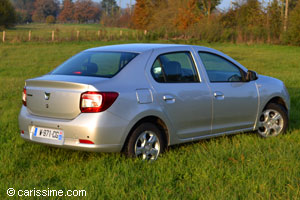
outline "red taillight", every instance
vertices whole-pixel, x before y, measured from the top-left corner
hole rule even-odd
[[[27,106],[27,98],[26,87],[24,87],[22,97],[22,101],[24,106]]]
[[[79,143],[86,144],[94,144],[92,141],[83,139],[79,139]]]
[[[118,93],[114,92],[86,92],[81,94],[80,108],[81,112],[86,113],[100,112],[104,111],[110,107],[118,97]]]
[[[21,134],[24,134],[24,130],[21,130]]]

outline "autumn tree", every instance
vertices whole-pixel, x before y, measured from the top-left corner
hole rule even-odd
[[[117,4],[115,0],[102,0],[101,3],[101,9],[103,10],[103,14],[104,12],[107,16],[111,16],[114,15],[118,10],[119,12],[119,6]]]
[[[120,11],[122,12],[118,20],[117,26],[120,27],[130,27],[131,25],[131,19],[132,15],[131,14],[131,9],[129,8],[127,8]]]
[[[60,13],[58,17],[59,21],[64,22],[69,22],[73,20],[74,16],[74,2],[73,4],[72,0],[64,0],[63,5],[62,11]]]
[[[289,11],[295,10],[294,9],[296,6],[299,0],[289,0],[288,2],[289,4],[288,9],[289,7]]]
[[[33,19],[33,21],[40,22],[41,22],[45,21],[46,17],[50,15],[54,16],[55,17],[57,16],[59,9],[59,4],[58,0],[36,0],[34,4],[35,9],[32,17]]]
[[[10,2],[9,0],[1,0],[0,3],[0,29],[12,27],[16,22],[16,14],[14,8]]]
[[[74,19],[75,20],[80,23],[85,23],[91,21],[95,22],[96,21],[99,19],[100,13],[100,9],[91,1],[93,0],[78,0],[75,2]]]
[[[100,22],[103,26],[114,27],[122,27],[127,28],[132,27],[131,20],[132,16],[131,11],[132,10],[128,7],[124,9],[119,8],[121,9],[119,11],[114,13],[113,16],[106,15],[106,13],[102,10],[101,18]]]
[[[132,21],[135,28],[140,29],[147,29],[147,27],[151,21],[151,19],[153,12],[153,7],[150,1],[151,0],[136,0],[136,3],[134,8],[134,12],[132,17]]]
[[[13,5],[16,9],[27,10],[33,9],[34,3],[35,0],[12,0],[10,1],[14,4]]]
[[[220,0],[137,0],[134,8],[134,12],[133,16],[132,21],[135,27],[139,29],[148,29],[157,26],[161,28],[167,25],[171,29],[173,24],[180,30],[185,30],[192,25],[199,21],[201,17],[206,16],[210,16],[212,12],[220,2]]]
[[[236,29],[238,24],[237,21],[237,14],[238,10],[236,9],[229,9],[227,12],[223,13],[220,19],[220,23],[221,23],[224,29]]]
[[[273,0],[269,5],[267,8],[267,20],[269,39],[276,40],[278,40],[280,36],[282,28],[282,24],[281,11],[280,5],[278,1],[279,0]]]
[[[246,3],[242,4],[241,6],[237,8],[237,14],[236,18],[238,25],[238,30],[239,34],[242,34],[243,40],[248,40],[253,41],[254,39],[258,39],[263,37],[264,31],[264,15],[261,4],[258,0],[247,0]]]
[[[179,30],[185,30],[192,25],[200,21],[200,19],[201,15],[197,6],[197,0],[189,0],[183,4],[187,5],[186,6],[182,5],[183,6],[178,7],[178,12],[177,16],[179,16],[174,19],[174,22]]]
[[[33,20],[31,19],[34,8],[34,1],[36,0],[11,0],[15,9],[17,14],[17,18],[19,23],[31,22]]]
[[[248,41],[252,42],[260,40],[260,41],[264,41],[266,37],[267,33],[266,28],[270,26],[265,24],[267,23],[266,15],[263,10],[261,3],[257,0],[246,0],[244,3],[236,2],[233,3],[231,9],[224,13],[220,14],[219,22],[222,27],[221,31],[223,32],[221,38],[226,41],[227,40],[233,41],[244,42]],[[219,21],[214,21],[213,23],[217,24]],[[275,15],[271,17],[275,20]]]
[[[281,8],[281,15],[283,23],[283,28],[286,33],[288,22],[289,13],[296,7],[298,0],[281,0],[282,5]]]
[[[299,0],[271,0],[266,8],[263,6],[260,0],[248,0],[234,1],[233,6],[229,10],[221,12],[213,12],[221,0],[136,0],[133,16],[131,21],[135,28],[140,29],[152,30],[157,32],[161,36],[182,37],[192,37],[203,40],[212,41],[252,42],[276,42],[292,41],[293,44],[300,44],[300,10],[298,4],[294,8],[294,3]],[[286,7],[284,3],[288,1],[289,13],[289,18],[287,32],[283,33],[284,16]]]
[[[288,37],[289,43],[296,45],[300,45],[300,11],[300,1],[298,1],[298,3],[296,7],[295,7],[293,11],[291,11],[289,25],[288,33]]]
[[[54,16],[50,15],[49,14],[46,18],[46,23],[49,24],[55,24],[56,20]]]
[[[204,15],[210,17],[211,13],[216,7],[217,6],[220,4],[220,0],[198,0],[198,6]]]

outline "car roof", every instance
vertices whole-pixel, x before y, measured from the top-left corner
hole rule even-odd
[[[174,44],[169,44],[149,43],[134,43],[130,44],[123,44],[104,46],[98,47],[85,50],[86,51],[98,51],[123,52],[142,53],[150,50],[168,48],[174,48],[176,51],[175,47],[194,47],[194,50],[199,51],[206,51],[220,55],[226,58],[241,68],[245,71],[247,71],[247,69],[242,65],[235,60],[223,53],[215,49],[214,49],[207,47],[195,45]]]
[[[143,43],[135,43],[131,44],[122,44],[105,46],[88,49],[85,51],[113,51],[130,52],[141,53],[149,50],[165,48],[174,47],[192,47],[193,45],[174,44],[157,44],[153,43],[149,44]],[[208,49],[213,50],[209,48],[197,46],[199,49],[199,47],[204,49],[206,50]]]

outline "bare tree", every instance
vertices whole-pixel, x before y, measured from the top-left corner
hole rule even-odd
[[[288,30],[287,29],[288,15],[288,10],[289,2],[290,1],[286,0],[285,5],[285,9],[284,24],[284,31]]]

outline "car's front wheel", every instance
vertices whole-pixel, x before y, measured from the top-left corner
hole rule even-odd
[[[273,103],[269,103],[266,107],[260,116],[258,124],[258,133],[263,137],[269,137],[276,136],[280,134],[285,132],[288,126],[288,116],[287,112],[281,105]]]
[[[160,154],[161,153],[163,152],[165,148],[165,144],[164,139],[162,135],[162,131],[155,125],[151,123],[143,123],[137,127],[132,133],[125,147],[125,152],[128,156],[133,157],[139,157],[143,159],[144,160],[156,160]]]

